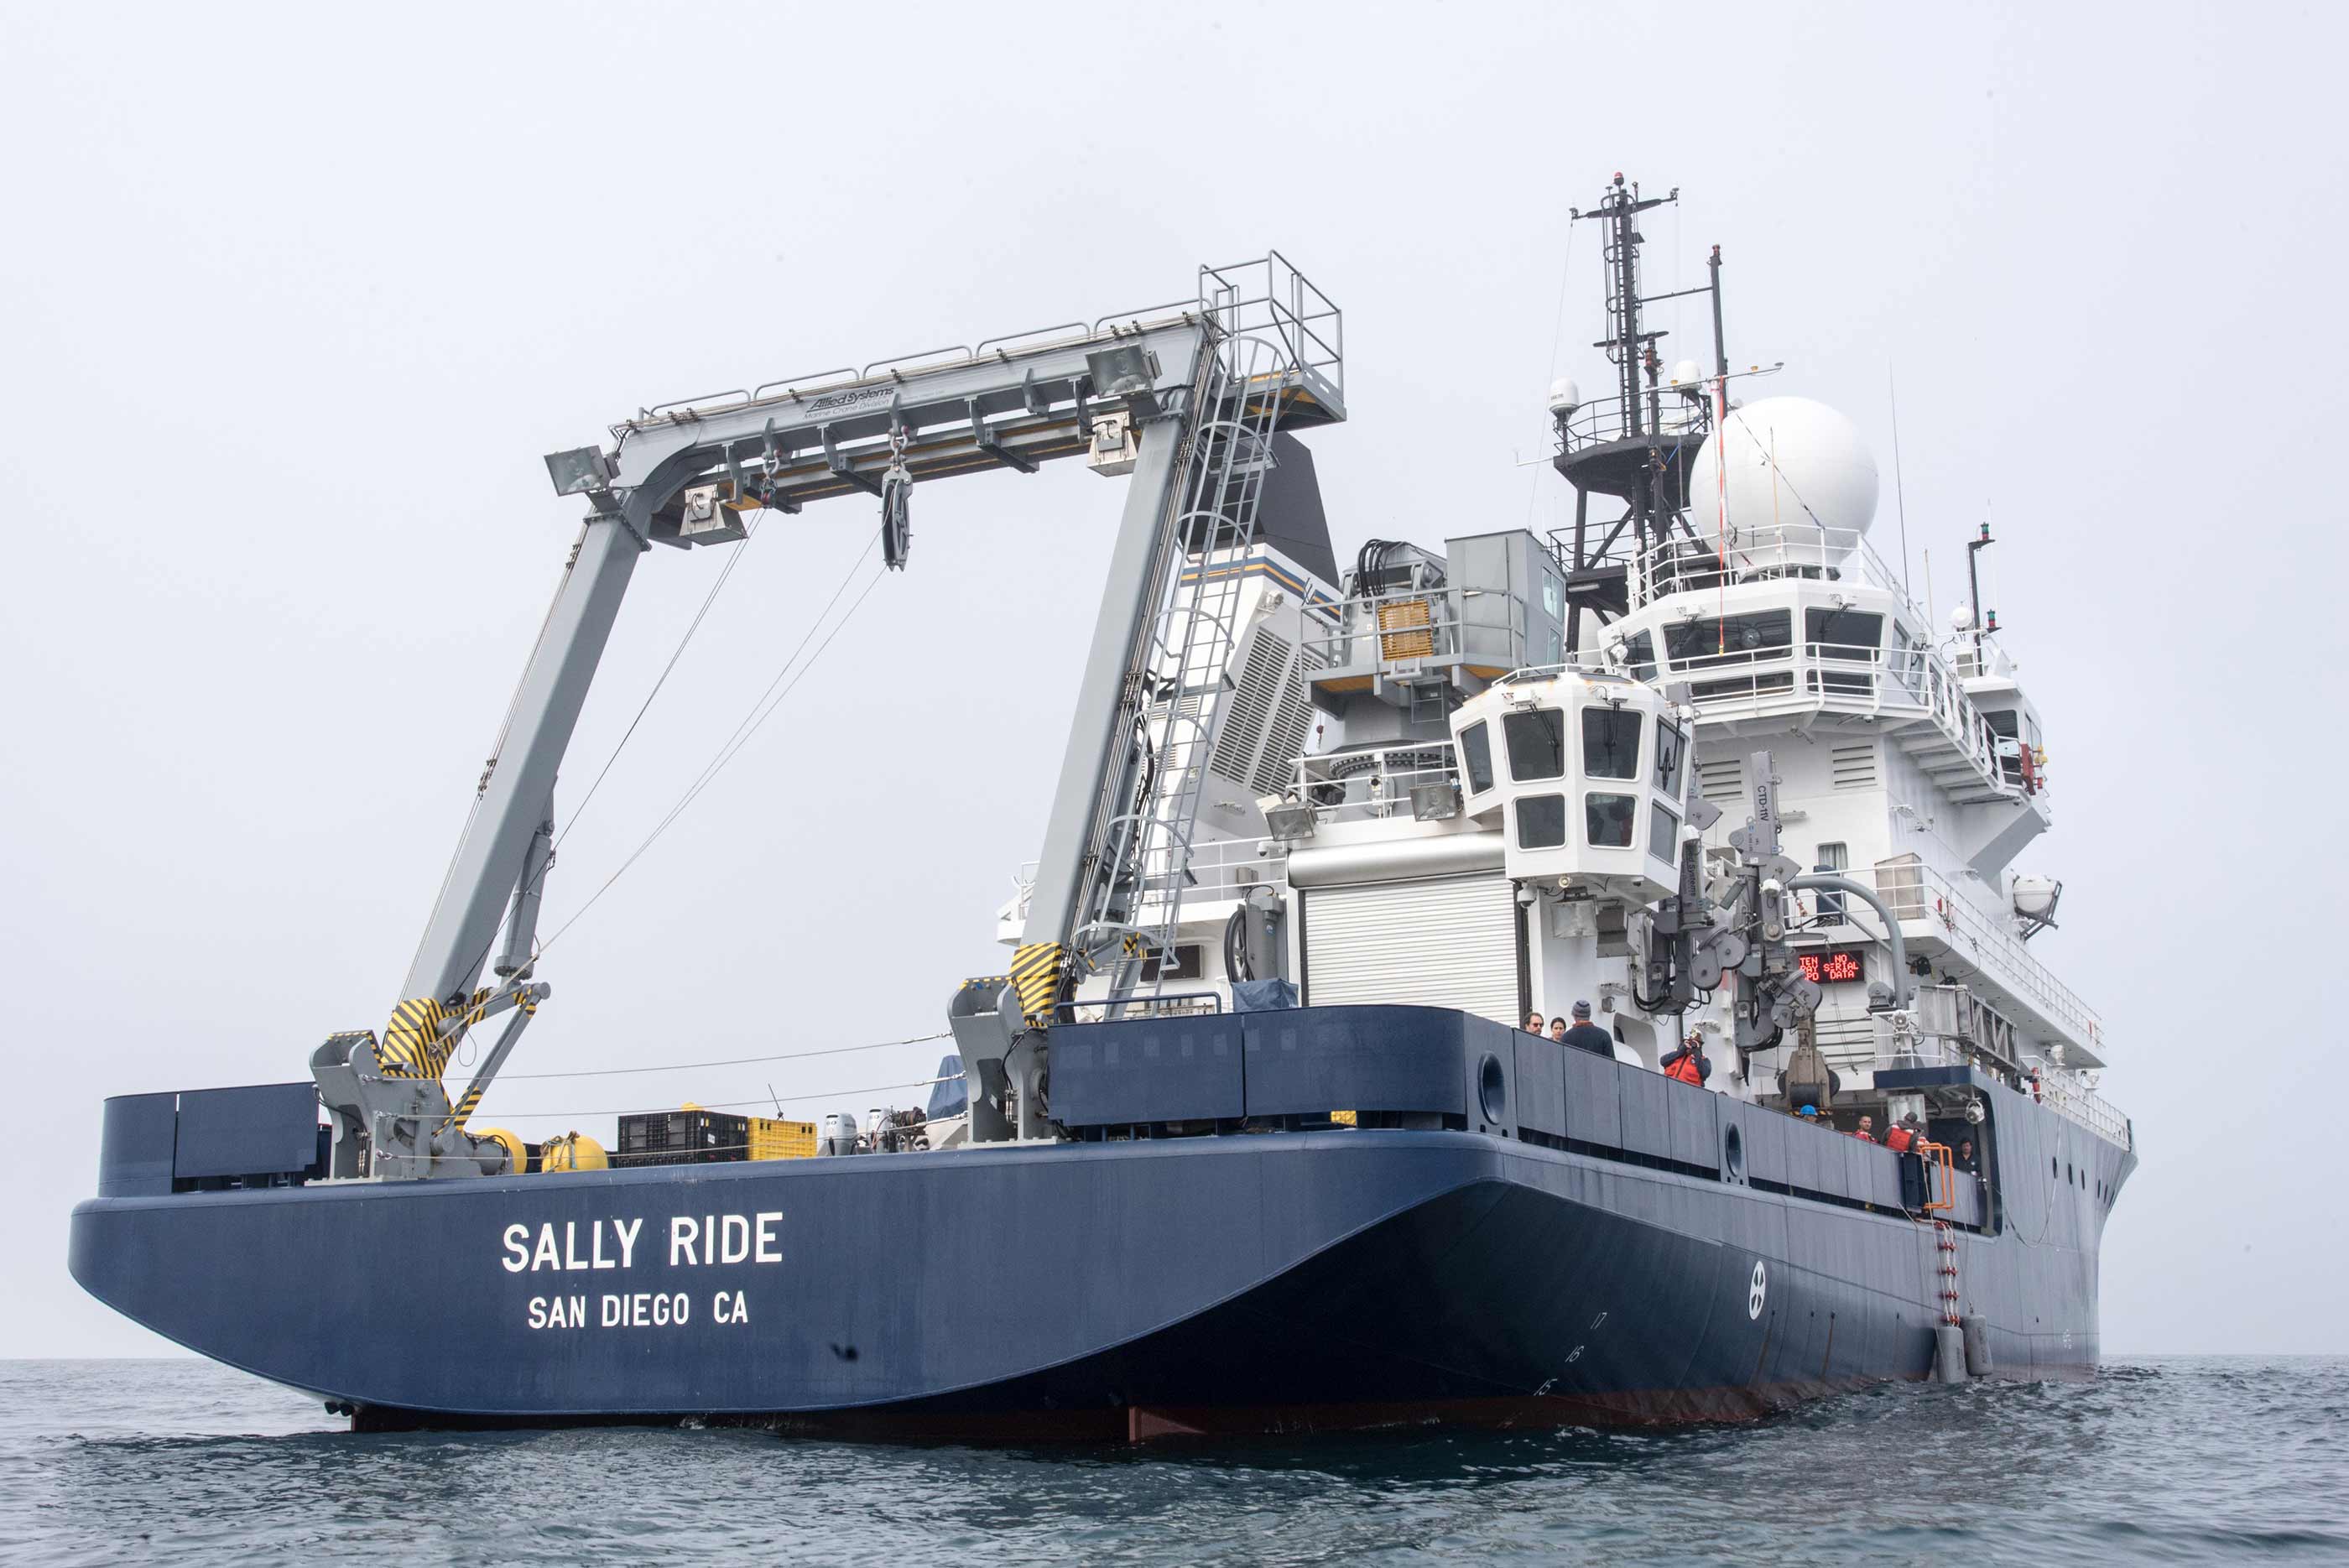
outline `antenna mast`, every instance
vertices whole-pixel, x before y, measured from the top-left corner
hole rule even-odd
[[[1593,210],[1570,209],[1572,219],[1596,221],[1603,226],[1607,336],[1592,346],[1602,348],[1619,374],[1612,403],[1583,407],[1568,393],[1552,404],[1560,439],[1554,466],[1578,491],[1571,545],[1557,546],[1568,562],[1567,648],[1577,648],[1585,608],[1603,621],[1629,612],[1628,566],[1641,565],[1686,503],[1687,464],[1710,429],[1710,412],[1698,388],[1675,388],[1688,407],[1667,417],[1657,344],[1667,333],[1645,328],[1641,311],[1646,305],[1700,293],[1712,296],[1716,374],[1726,376],[1725,347],[1721,321],[1719,248],[1709,256],[1706,286],[1646,297],[1640,291],[1640,214],[1679,199],[1676,186],[1663,197],[1649,198],[1618,171]],[[1594,542],[1588,512],[1593,494],[1622,500],[1626,511]],[[1629,551],[1617,548],[1628,532]]]

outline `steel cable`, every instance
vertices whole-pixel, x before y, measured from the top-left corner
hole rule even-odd
[[[729,739],[662,819],[588,898],[538,949],[542,954],[575,925],[678,819],[758,732],[849,622],[885,573],[878,570],[793,675],[791,668],[878,543],[878,535],[855,561],[777,674]]]
[[[929,1034],[888,1041],[730,1059],[635,1066],[522,1074],[501,1074],[497,1082],[621,1075],[720,1067],[813,1058],[933,1042],[951,1037],[948,1030]]]

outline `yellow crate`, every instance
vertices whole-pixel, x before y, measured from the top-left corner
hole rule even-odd
[[[1403,600],[1380,606],[1377,612],[1382,661],[1396,661],[1427,658],[1433,655],[1433,628],[1431,607],[1427,600]]]
[[[749,1117],[748,1155],[751,1160],[810,1158],[816,1156],[818,1145],[818,1126],[814,1123],[754,1117]]]

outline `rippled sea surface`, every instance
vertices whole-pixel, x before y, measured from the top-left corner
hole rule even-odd
[[[844,1444],[741,1430],[628,1429],[459,1436],[353,1436],[304,1397],[197,1361],[0,1363],[0,1560],[49,1563],[319,1562],[384,1552],[405,1562],[626,1563],[695,1559],[905,1564],[1123,1561],[1253,1563],[1516,1559],[1540,1562],[1940,1563],[2349,1562],[2349,1360],[2208,1358],[2113,1365],[2089,1384],[1890,1386],[1822,1402],[1758,1425],[1653,1433],[1401,1431],[1337,1438],[1122,1448],[988,1449]]]

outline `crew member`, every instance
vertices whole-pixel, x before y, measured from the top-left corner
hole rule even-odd
[[[1979,1178],[1981,1174],[1979,1158],[1971,1137],[1961,1137],[1952,1163],[1957,1170]]]
[[[1876,1142],[1872,1130],[1873,1120],[1871,1116],[1864,1114],[1858,1117],[1857,1126],[1851,1135],[1858,1139],[1872,1143]]]
[[[1702,1051],[1702,1033],[1692,1031],[1681,1049],[1664,1056],[1660,1064],[1665,1075],[1692,1085],[1702,1086],[1709,1079],[1713,1065]]]
[[[1912,1114],[1889,1128],[1883,1140],[1885,1147],[1897,1153],[1909,1152],[1916,1137],[1916,1118]]]
[[[1592,1023],[1592,1005],[1588,1000],[1578,1000],[1571,1008],[1573,1023],[1561,1038],[1564,1044],[1612,1059],[1614,1039],[1609,1033]]]

